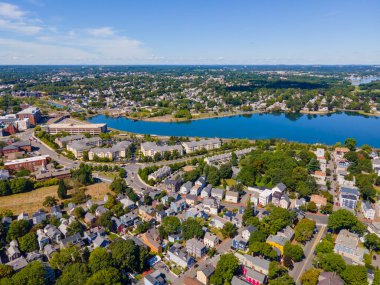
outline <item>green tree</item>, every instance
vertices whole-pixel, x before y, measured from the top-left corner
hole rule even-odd
[[[112,267],[109,268],[105,269],[103,269],[98,271],[93,275],[89,278],[87,280],[85,284],[88,285],[121,285],[121,277],[119,272],[116,268]]]
[[[295,233],[295,237],[296,241],[303,243],[310,240],[313,236],[313,235],[315,228],[316,222],[309,219],[302,219],[296,226],[294,229]]]
[[[98,271],[107,269],[108,268],[113,266],[113,261],[111,255],[105,248],[100,248],[100,247],[93,250],[90,255],[88,265],[92,272],[94,273]]]
[[[119,177],[118,177],[114,179],[110,185],[110,190],[111,190],[118,194],[123,193],[126,187],[126,183],[125,180]]]
[[[63,271],[62,270],[62,275],[58,278],[55,284],[58,285],[84,285],[86,282],[87,278],[91,275],[86,264],[82,263],[74,263],[65,267]]]
[[[11,284],[40,285],[45,285],[52,284],[53,280],[49,279],[48,268],[39,261],[34,261],[30,263],[20,271],[13,275],[11,280],[13,280]]]
[[[303,273],[300,280],[302,285],[317,285],[320,272],[320,270],[314,268],[310,268]]]
[[[192,218],[189,218],[182,222],[182,235],[184,240],[188,240],[195,237],[196,238],[202,238],[203,236],[203,232],[201,224],[196,220]]]
[[[79,206],[75,208],[73,213],[76,218],[78,219],[83,218],[86,212],[85,211],[83,208],[84,207]]]
[[[275,279],[269,281],[269,284],[272,285],[294,285],[296,284],[293,279],[293,278],[288,275],[290,274],[285,273],[285,274]]]
[[[299,262],[300,261],[304,258],[304,254],[303,250],[301,246],[297,244],[298,245],[294,245],[290,242],[287,242],[284,247],[284,256],[288,257],[295,262]]]
[[[67,235],[70,236],[75,234],[78,233],[82,234],[84,230],[84,228],[81,222],[77,221],[74,221],[68,226],[67,231]]]
[[[287,270],[276,261],[272,261],[271,263],[270,261],[268,275],[269,279],[275,279],[285,274]]]
[[[29,222],[25,220],[15,220],[13,221],[12,221],[9,227],[7,234],[7,241],[10,242],[11,240],[18,239],[18,238],[27,234],[30,228]]]
[[[230,238],[236,235],[237,231],[237,230],[233,224],[229,222],[226,222],[221,231],[224,237],[230,237]]]
[[[334,243],[328,240],[325,239],[318,243],[315,249],[315,253],[318,254],[332,253],[334,248]]]
[[[87,165],[88,164],[81,163],[78,169],[72,171],[72,178],[78,181],[80,184],[85,185],[89,185],[93,183],[92,170],[91,166]]]
[[[53,269],[63,270],[65,267],[76,262],[81,262],[82,258],[80,253],[75,246],[71,247],[62,249],[58,252],[54,252],[51,259],[50,260],[50,264]]]
[[[233,173],[232,166],[232,165],[228,163],[226,164],[222,164],[219,169],[220,177],[222,179],[229,179],[231,178]]]
[[[348,148],[351,151],[355,151],[356,149],[356,140],[353,138],[347,138],[344,143],[344,146]]]
[[[60,179],[58,185],[58,187],[57,194],[60,199],[63,199],[67,198],[67,188],[65,184],[63,179]]]
[[[367,269],[363,266],[347,265],[345,269],[341,274],[342,279],[345,281],[345,284],[350,285],[364,285],[368,284],[367,277]]]
[[[13,178],[10,183],[10,187],[12,194],[22,193],[31,191],[33,189],[33,185],[31,181],[29,179],[23,178]]]
[[[232,279],[239,267],[239,263],[235,255],[231,253],[222,254],[218,262],[214,273],[211,277],[210,282],[212,284],[219,285],[230,284],[230,283]]]
[[[38,246],[37,237],[35,233],[31,232],[19,238],[19,242],[20,250],[23,252],[31,252],[37,250],[38,250]]]
[[[312,201],[308,203],[307,206],[307,210],[310,212],[316,213],[318,210],[318,208],[315,202]]]
[[[181,224],[179,218],[175,216],[166,216],[168,217],[164,217],[162,221],[162,226],[166,234],[172,234],[179,233],[181,229]]]
[[[214,186],[216,186],[220,184],[220,179],[221,179],[219,171],[216,167],[212,166],[208,168],[207,177],[206,175],[207,182],[213,185]]]
[[[110,248],[113,259],[117,268],[129,270],[137,272],[141,272],[143,269],[147,258],[148,252],[142,247],[137,246],[132,240],[118,240],[111,244]]]
[[[51,207],[57,205],[57,199],[55,197],[51,196],[46,196],[44,200],[43,205],[45,207]]]
[[[0,183],[0,196],[4,196],[9,195],[12,193],[10,188],[9,183],[7,180],[1,180]]]
[[[313,158],[309,161],[309,162],[307,166],[307,167],[309,171],[310,172],[314,172],[318,170],[320,170],[320,168],[319,161],[317,159]]]
[[[346,229],[359,233],[363,233],[365,229],[365,227],[357,218],[353,213],[345,209],[339,209],[339,210],[331,214],[328,219],[328,227],[336,232],[340,231],[342,229]]]
[[[336,272],[339,274],[345,270],[346,266],[346,264],[342,256],[338,254],[334,253],[328,253],[324,254],[318,255],[317,262],[319,266],[320,267],[326,271],[332,272]]]
[[[103,227],[109,230],[110,231],[115,231],[116,229],[116,227],[114,222],[112,219],[113,215],[111,211],[107,211],[99,216],[98,220],[98,224]]]
[[[249,251],[255,256],[261,256],[266,258],[270,260],[276,260],[278,257],[277,253],[270,245],[265,242],[253,242],[249,244]]]
[[[4,264],[0,264],[0,279],[4,278],[8,278],[12,276],[14,272],[13,267],[9,265]]]
[[[380,249],[380,239],[377,235],[373,233],[370,233],[365,236],[365,241],[364,245],[370,250],[379,251]]]

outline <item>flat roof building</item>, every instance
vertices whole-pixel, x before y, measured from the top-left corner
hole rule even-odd
[[[45,127],[45,129],[48,133],[52,134],[56,134],[61,132],[65,132],[71,134],[71,135],[75,134],[79,134],[88,133],[92,135],[97,135],[101,133],[107,132],[107,124],[65,124],[61,123],[63,124],[52,124]]]

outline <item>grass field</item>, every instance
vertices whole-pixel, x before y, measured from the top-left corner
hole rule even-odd
[[[30,214],[34,212],[39,209],[44,208],[42,204],[46,196],[55,196],[57,199],[57,190],[58,186],[51,186],[47,187],[43,187],[30,192],[12,195],[8,196],[0,197],[0,209],[7,209],[12,211],[16,216],[22,212],[28,213]],[[110,191],[107,183],[97,183],[86,187],[87,191],[85,193],[91,196],[93,200],[102,200],[105,194]]]

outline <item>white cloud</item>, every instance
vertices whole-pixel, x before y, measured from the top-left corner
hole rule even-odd
[[[0,17],[3,17],[13,19],[18,19],[22,18],[25,14],[25,12],[21,10],[18,6],[11,4],[3,2],[0,2]]]
[[[37,18],[29,16],[29,12],[23,10],[16,5],[0,2],[0,31],[7,31],[0,39],[0,62],[3,64],[119,64],[138,63],[145,59],[151,57],[148,50],[144,47],[142,42],[120,35],[111,27],[88,28],[82,27],[68,31],[61,31],[54,27],[50,27]],[[21,36],[27,34],[27,38]]]
[[[88,29],[88,33],[93,36],[98,37],[108,37],[113,36],[115,35],[115,31],[110,27],[100,27],[102,28]]]
[[[43,27],[41,26],[41,22],[39,19],[27,16],[28,12],[24,11],[15,5],[3,2],[0,2],[0,30],[7,32],[29,35],[34,35],[42,31]]]

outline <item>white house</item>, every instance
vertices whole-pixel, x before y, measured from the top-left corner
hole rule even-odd
[[[259,204],[263,205],[261,206],[265,206],[267,205],[271,202],[272,194],[272,190],[268,189],[264,190],[259,196]]]
[[[361,204],[361,208],[364,216],[366,219],[374,220],[375,218],[375,209],[373,209],[371,204],[367,201],[366,201]]]

